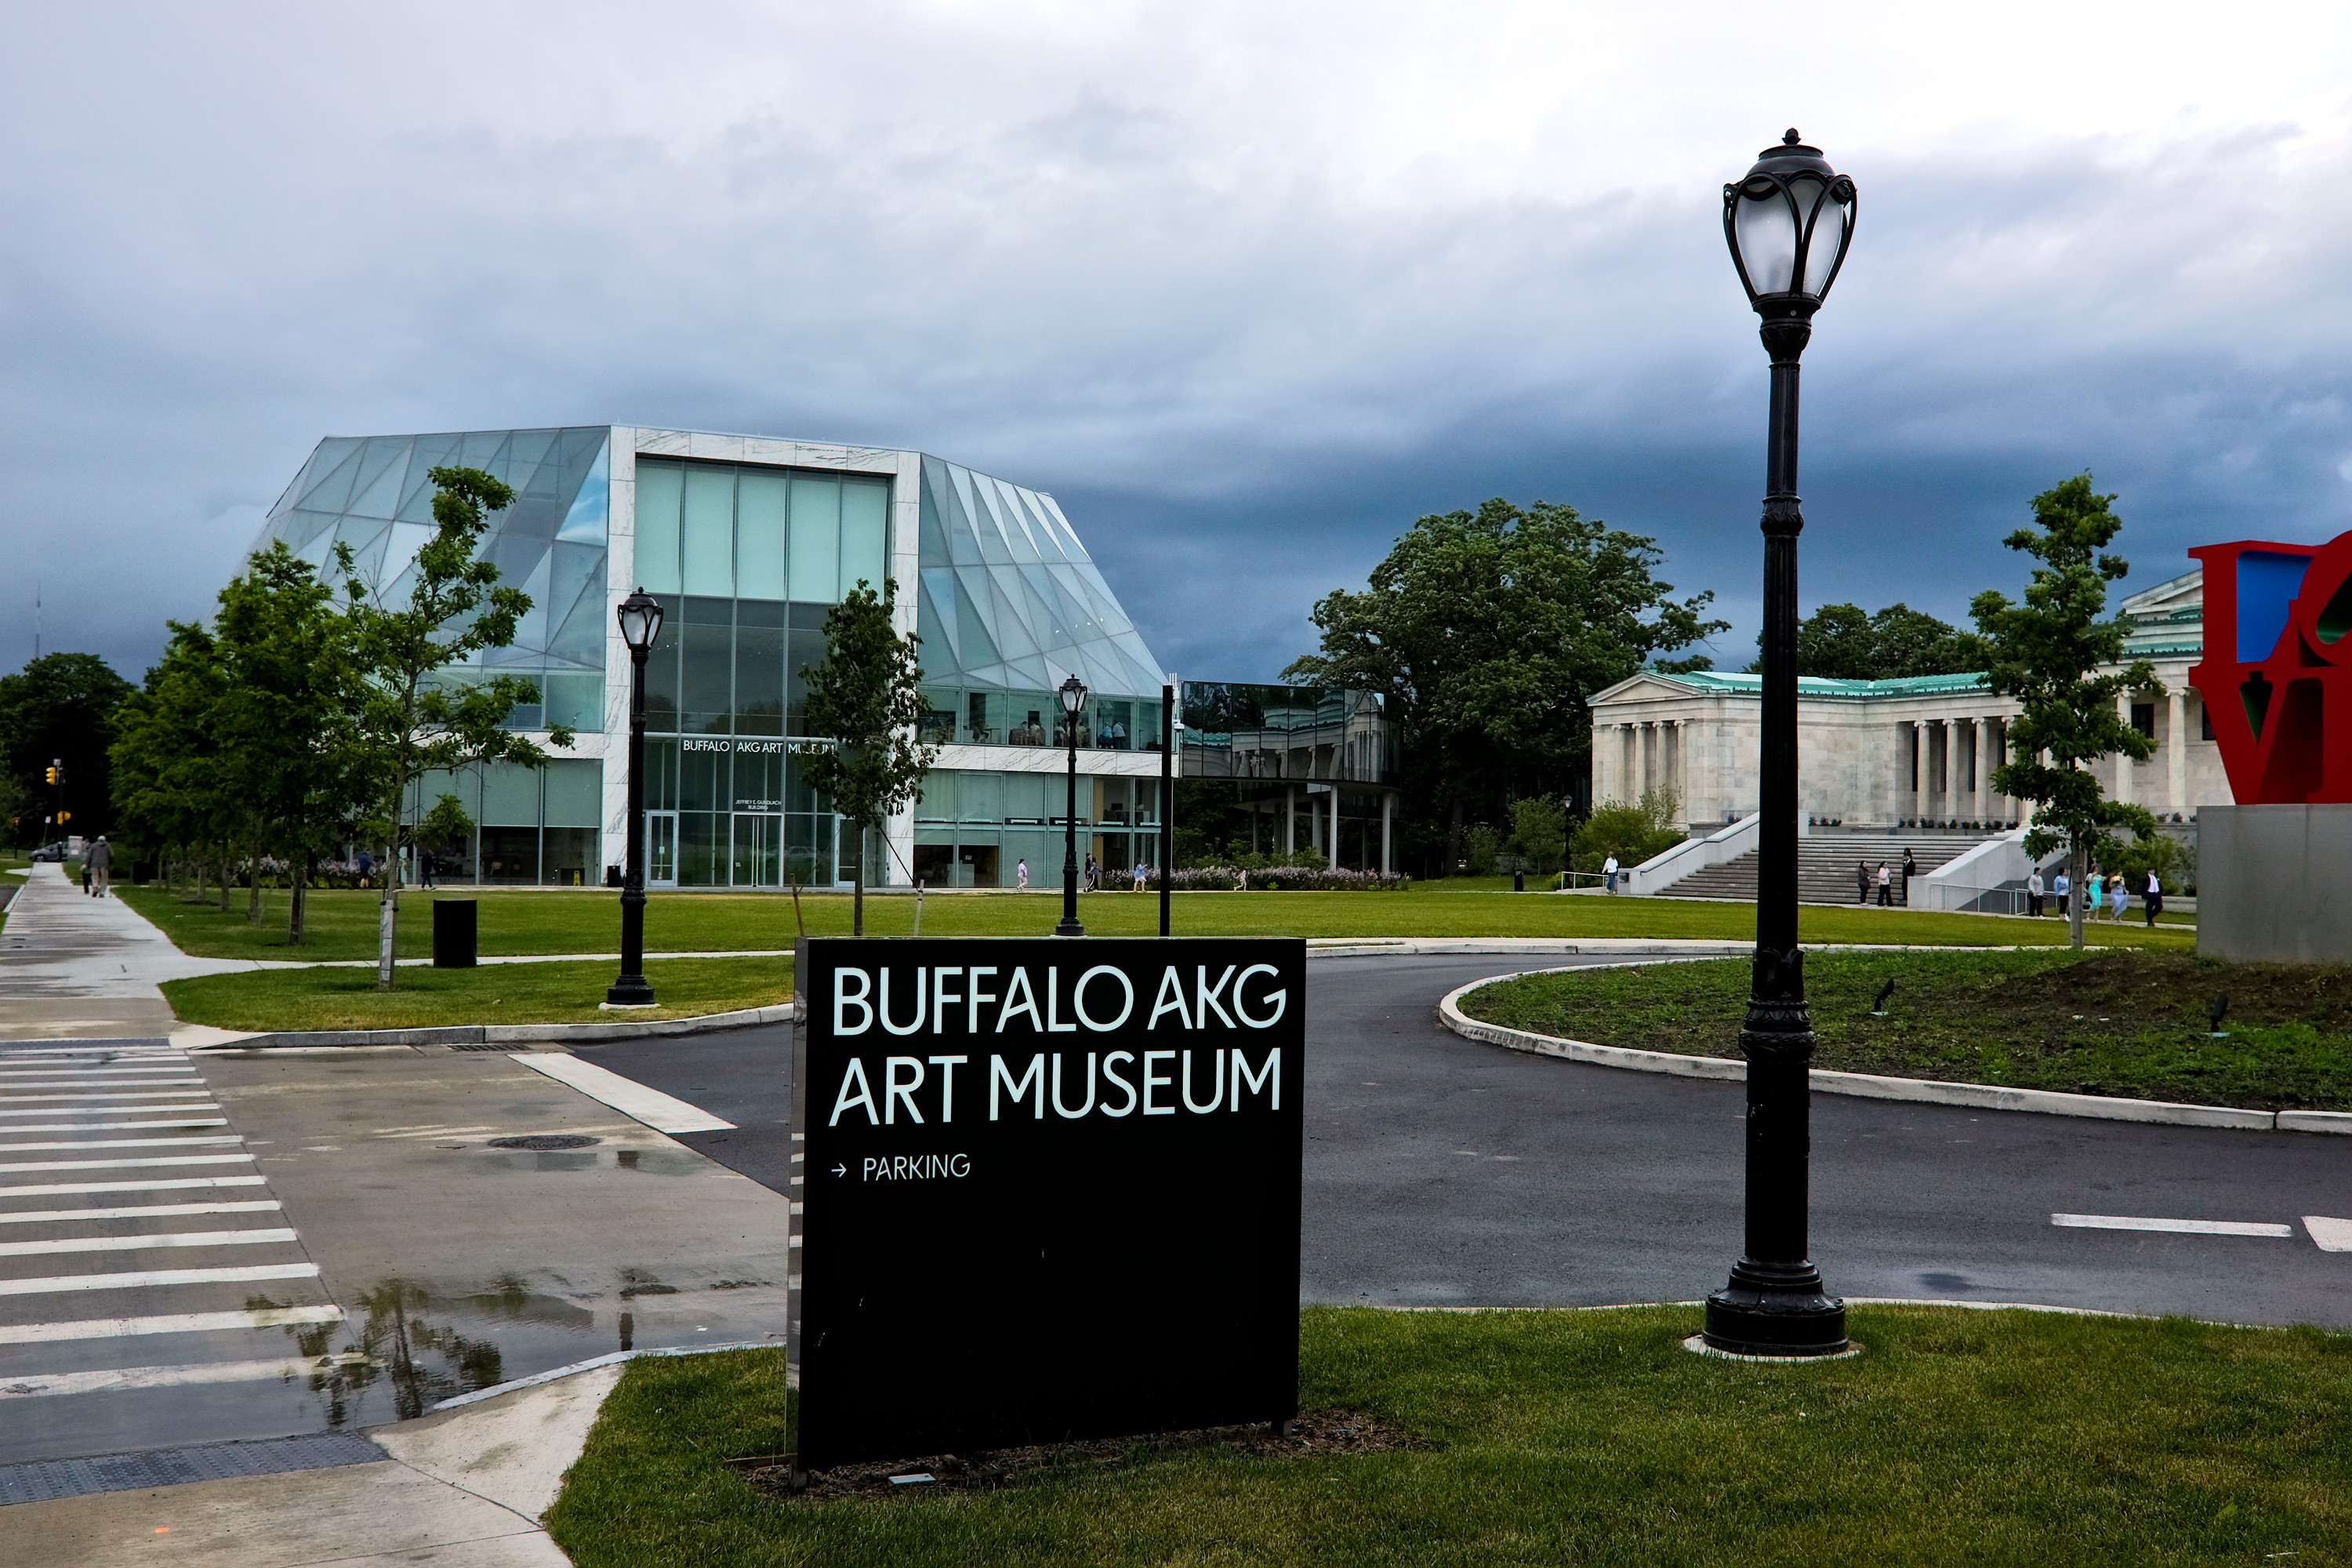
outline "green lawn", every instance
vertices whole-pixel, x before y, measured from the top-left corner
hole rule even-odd
[[[604,1012],[598,1009],[618,972],[612,962],[498,964],[461,970],[401,965],[394,992],[378,993],[373,968],[325,967],[216,975],[166,983],[163,988],[175,1016],[185,1022],[257,1031],[385,1028],[519,1023],[637,1022],[785,1004],[792,1000],[792,963],[790,959],[678,959],[648,961],[645,971],[661,1005],[649,1011]]]
[[[1933,953],[1813,952],[1806,957],[1807,988],[1820,1044],[1815,1066],[1838,1070],[2261,1109],[2352,1110],[2352,968],[2225,964],[2180,952],[2074,953],[2060,952]],[[1484,986],[1465,997],[1465,1011],[1489,1023],[1603,1045],[1732,1058],[1751,979],[1746,961],[1711,962],[1532,975]],[[2232,1000],[2222,1039],[2209,1037],[2208,1005],[2225,991]],[[1897,984],[1884,1019],[1871,1016],[1871,999],[1890,977]]]
[[[1201,892],[1177,895],[1172,927],[1178,934],[1332,937],[1512,936],[1753,939],[1753,909],[1740,903],[1465,891],[1441,881],[1402,893]],[[233,893],[228,911],[148,886],[123,893],[185,952],[202,956],[330,959],[370,958],[375,951],[376,897],[362,889],[314,892],[307,901],[310,941],[299,950],[283,946],[287,893],[272,890],[264,924],[247,924],[243,892]],[[489,955],[561,954],[617,951],[617,894],[604,890],[467,890],[445,895],[478,899],[480,951]],[[679,952],[782,949],[796,933],[793,900],[784,894],[656,893],[647,904],[648,950]],[[1967,945],[2063,942],[2061,921],[1808,905],[1800,924],[1806,942]],[[924,900],[923,931],[931,935],[1046,934],[1060,917],[1059,894],[938,894]],[[1150,935],[1157,931],[1157,897],[1150,894],[1105,893],[1082,896],[1079,915],[1090,932]],[[2089,940],[2100,945],[2194,947],[2193,928],[2094,927]],[[401,900],[400,952],[404,956],[429,956],[432,894],[411,891]],[[800,908],[811,934],[847,934],[852,921],[848,896],[803,895]],[[867,931],[874,935],[905,935],[910,931],[916,900],[904,895],[867,899]]]
[[[1119,1568],[1146,1564],[1440,1568],[1533,1565],[2096,1564],[2324,1563],[2346,1561],[2352,1468],[2342,1414],[2352,1395],[2352,1338],[2318,1332],[1926,1308],[1860,1307],[1851,1319],[1864,1356],[1811,1366],[1759,1366],[1696,1358],[1678,1344],[1699,1325],[1695,1309],[1466,1314],[1314,1309],[1303,1314],[1301,1406],[1361,1409],[1408,1428],[1427,1446],[1378,1454],[1257,1458],[1225,1448],[1139,1451],[1111,1468],[1068,1466],[1016,1478],[1000,1490],[791,1500],[756,1492],[721,1461],[781,1448],[786,1402],[781,1351],[632,1362],[549,1516],[554,1537],[582,1568]]]

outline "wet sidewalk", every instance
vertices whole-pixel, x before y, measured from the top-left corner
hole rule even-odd
[[[158,985],[163,981],[252,967],[246,962],[192,958],[179,951],[160,930],[120,900],[88,897],[53,863],[37,864],[7,907],[5,928],[0,928],[0,1040],[90,1039],[163,1037],[175,1024]]]

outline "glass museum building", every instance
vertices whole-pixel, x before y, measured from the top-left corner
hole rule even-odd
[[[527,675],[543,698],[509,721],[526,732],[569,725],[576,740],[541,770],[499,764],[423,780],[411,811],[455,793],[478,828],[466,841],[434,847],[440,880],[490,885],[596,885],[625,860],[631,662],[614,610],[635,586],[661,599],[666,618],[647,668],[647,868],[651,886],[772,888],[846,883],[863,860],[869,886],[993,887],[1059,886],[1067,753],[1055,688],[1074,673],[1090,693],[1077,727],[1079,846],[1112,871],[1156,859],[1163,672],[1053,498],[917,451],[642,427],[598,426],[322,439],[268,515],[256,549],[278,540],[331,573],[339,543],[385,603],[405,598],[416,552],[432,532],[433,467],[477,467],[512,485],[518,500],[494,519],[480,552],[532,601],[514,644],[455,676]],[[1274,687],[1234,725],[1234,688],[1218,687],[1184,747],[1188,771],[1244,779],[1268,816],[1269,846],[1328,847],[1335,864],[1386,865],[1396,765],[1391,730],[1366,695]],[[802,668],[824,659],[825,614],[858,584],[896,581],[898,629],[919,635],[927,713],[921,738],[941,748],[917,805],[861,841],[802,781],[800,758],[831,741],[806,731]]]

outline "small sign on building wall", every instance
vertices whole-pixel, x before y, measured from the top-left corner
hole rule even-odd
[[[801,1468],[1291,1417],[1296,1415],[1306,944],[1296,939],[1041,939],[812,941],[793,1086],[801,1283],[792,1345],[800,1377],[797,1464]]]

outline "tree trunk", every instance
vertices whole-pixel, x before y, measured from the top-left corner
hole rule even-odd
[[[261,847],[257,843],[251,846],[247,867],[248,900],[247,917],[248,924],[260,924],[263,919],[264,910],[260,877]]]
[[[388,852],[383,865],[383,885],[379,914],[379,944],[377,989],[381,992],[389,992],[394,989],[398,883],[396,863]]]
[[[306,858],[298,856],[289,866],[289,918],[288,942],[289,948],[303,945],[307,869]]]
[[[864,884],[862,847],[859,858],[855,863],[853,909],[853,936],[859,937],[864,936],[863,921],[863,897]]]
[[[1444,876],[1453,876],[1461,859],[1464,827],[1462,802],[1457,795],[1452,805],[1449,827],[1446,841]]]
[[[2084,945],[2084,931],[2086,855],[2078,843],[2070,847],[2068,860],[2069,894],[2068,899],[2068,912],[2071,947],[2079,950]]]

